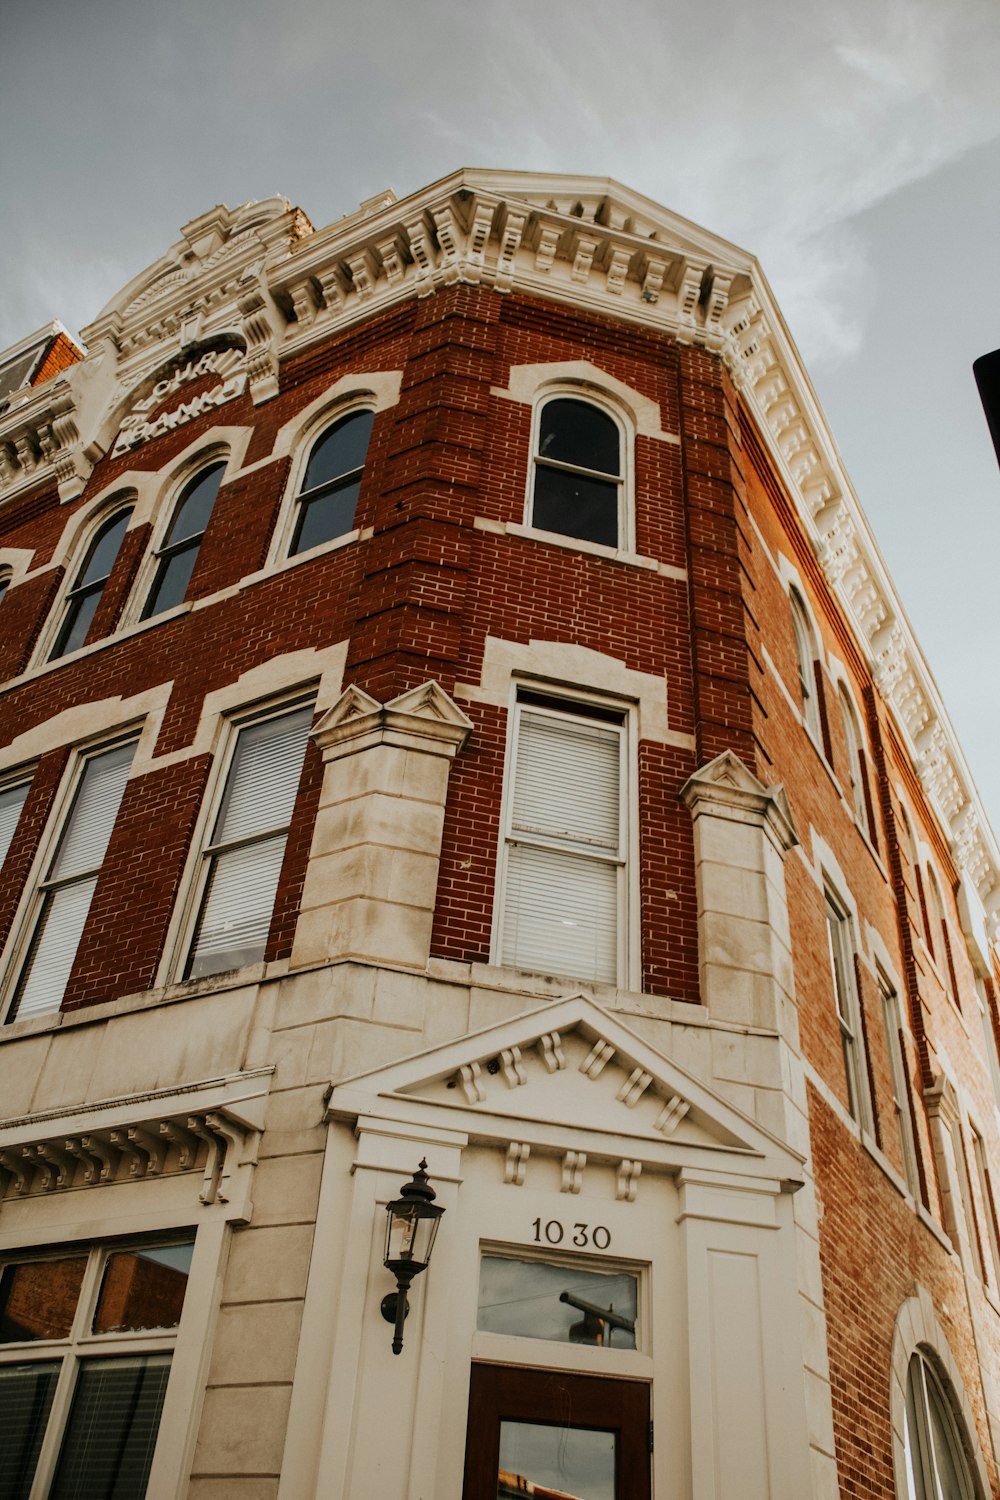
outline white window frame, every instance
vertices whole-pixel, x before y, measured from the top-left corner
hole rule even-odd
[[[915,1200],[919,1200],[919,1175],[917,1150],[910,1107],[910,1096],[902,1037],[902,1023],[898,991],[879,966],[877,970],[877,980],[882,1002],[884,1026],[887,1044],[893,1093],[892,1100],[907,1187]]]
[[[847,752],[850,800],[855,820],[870,842],[873,838],[873,830],[870,825],[868,805],[866,779],[862,754],[863,748],[861,722],[850,693],[845,683],[841,681],[836,688]]]
[[[991,1081],[995,1106],[1000,1109],[1000,1060],[993,1026],[991,1010],[988,1000],[984,981],[977,972],[974,976],[974,985],[975,997],[983,1032],[984,1044]]]
[[[298,524],[301,489],[314,447],[327,430],[350,416],[368,411],[377,419],[384,406],[373,392],[361,391],[327,407],[309,420],[296,439],[294,456],[269,557],[268,566],[293,565],[344,546],[359,539],[363,531],[357,524],[349,531],[293,555],[289,551]],[[368,463],[368,455],[360,477],[363,485]]]
[[[51,876],[62,838],[72,814],[88,763],[105,753],[128,744],[138,747],[141,726],[133,725],[89,745],[77,747],[65,772],[29,876],[18,912],[15,917],[3,962],[3,976],[0,982],[0,1025],[49,1019],[60,1013],[63,995],[53,1009],[32,1017],[11,1016],[12,1009],[17,1000],[26,964],[30,957],[49,891],[56,885]],[[134,772],[134,758],[128,772],[122,802],[128,794],[128,786]],[[103,859],[102,864],[93,871],[99,885]],[[88,878],[87,874],[77,872],[76,880]],[[109,840],[115,835],[113,824]]]
[[[571,721],[588,722],[587,707],[622,716],[619,726],[608,720],[594,720],[610,728],[619,727],[620,739],[619,821],[620,833],[619,852],[614,862],[618,872],[617,939],[617,977],[613,980],[595,980],[583,975],[566,974],[582,983],[614,985],[624,990],[637,987],[640,957],[635,915],[638,909],[638,871],[639,843],[637,796],[637,749],[634,705],[626,700],[610,698],[544,682],[522,679],[514,684],[509,706],[500,835],[496,873],[491,962],[504,967],[504,916],[510,846],[518,840],[535,844],[534,838],[514,833],[513,810],[521,716],[524,709]],[[551,701],[551,708],[523,701],[521,695],[534,695]],[[560,843],[538,836],[537,847],[559,850]]]
[[[816,663],[818,659],[815,629],[803,597],[799,589],[794,585],[789,588],[789,601],[799,678],[799,701],[803,724],[824,757],[821,714],[819,702]]]
[[[983,1254],[988,1258],[987,1279],[995,1296],[1000,1294],[1000,1240],[996,1218],[996,1204],[988,1154],[984,1134],[970,1117],[969,1125],[973,1149],[973,1160],[978,1181],[980,1201],[984,1222],[981,1232]]]
[[[136,525],[137,497],[134,488],[118,489],[109,499],[103,500],[81,525],[64,564],[65,572],[59,591],[32,655],[31,669],[57,666],[96,646],[98,642],[78,647],[53,658],[52,652],[63,629],[67,614],[70,594],[74,592],[77,578],[84,566],[88,553],[100,530],[121,513],[128,512],[128,521],[110,571],[106,578],[102,594],[116,566],[128,534]],[[126,615],[123,611],[113,633],[121,628]]]
[[[567,382],[543,387],[536,395],[533,406],[524,519],[524,526],[540,538],[553,538],[563,545],[612,554],[619,552],[635,553],[635,492],[634,469],[635,430],[633,422],[617,403],[599,388]],[[542,412],[550,402],[562,399],[592,406],[614,422],[619,432],[620,472],[618,476],[605,475],[560,462],[559,467],[565,472],[576,473],[608,482],[616,479],[618,486],[618,539],[614,547],[559,532],[552,532],[536,525],[533,518],[535,479],[538,460]]]
[[[137,625],[152,626],[190,609],[190,602],[184,602],[160,613],[143,618],[143,611],[150,596],[158,565],[161,550],[174,518],[182,491],[201,471],[221,462],[225,467],[220,479],[220,489],[233,477],[234,457],[232,449],[228,443],[209,438],[192,452],[186,453],[177,465],[166,475],[156,475],[155,499],[143,503],[139,525],[149,522],[152,515],[151,534],[119,623],[119,629]]]
[[[863,1134],[870,1134],[874,1126],[860,1001],[857,991],[854,959],[857,952],[853,920],[847,906],[827,880],[824,884],[824,919],[826,927],[835,1015],[839,1026],[845,1077],[848,1089],[849,1113]]]
[[[928,1419],[928,1373],[936,1388],[934,1398],[943,1416],[943,1424],[954,1467],[963,1492],[962,1500],[979,1500],[978,1490],[953,1402],[944,1379],[922,1348],[917,1348],[910,1357],[904,1391],[905,1414],[903,1427],[907,1493],[909,1500],[945,1500],[945,1494],[937,1469],[937,1462]],[[911,1411],[917,1431],[912,1431]],[[919,1370],[919,1380],[915,1379],[915,1370]]]
[[[66,1337],[0,1345],[0,1367],[60,1361],[61,1365],[29,1495],[31,1500],[45,1500],[59,1461],[81,1366],[88,1360],[170,1353],[171,1367],[158,1425],[153,1464],[169,1437],[164,1442],[164,1422],[174,1374],[175,1352],[183,1335],[188,1344],[200,1334],[188,1294],[196,1265],[197,1237],[193,1227],[187,1232],[168,1231],[158,1234],[64,1245],[56,1249],[11,1250],[0,1253],[0,1266],[86,1256],[86,1263],[71,1329]],[[175,1328],[93,1334],[90,1330],[100,1292],[104,1268],[110,1254],[134,1249],[157,1248],[180,1243],[191,1243],[193,1250],[181,1318]],[[153,1486],[155,1468],[151,1467],[149,1489]]]
[[[287,697],[247,706],[232,712],[222,721],[215,765],[204,800],[200,818],[193,838],[187,872],[183,884],[185,892],[169,972],[174,982],[209,982],[215,975],[189,980],[186,975],[207,888],[218,847],[210,842],[221,810],[233,764],[240,731],[297,710],[315,707],[316,690],[314,685],[290,693]],[[252,969],[259,967],[256,963],[245,967]],[[225,970],[218,974],[241,971]],[[286,847],[290,824],[286,830]]]

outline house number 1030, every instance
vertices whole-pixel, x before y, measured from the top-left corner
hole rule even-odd
[[[578,1248],[584,1248],[591,1246],[599,1250],[609,1249],[611,1238],[610,1231],[603,1225],[594,1226],[578,1222],[568,1226],[555,1219],[544,1222],[537,1217],[532,1223],[534,1243],[547,1243],[554,1246],[562,1243],[569,1236],[567,1242]]]

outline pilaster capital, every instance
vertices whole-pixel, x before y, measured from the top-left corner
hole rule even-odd
[[[705,815],[759,827],[765,832],[783,855],[800,842],[786,791],[780,783],[766,788],[733,751],[726,750],[691,776],[679,794],[695,819]]]
[[[313,737],[327,762],[379,745],[386,745],[452,759],[465,743],[473,727],[470,719],[434,680],[399,695],[384,705],[355,686],[349,687],[323,717],[313,731]]]

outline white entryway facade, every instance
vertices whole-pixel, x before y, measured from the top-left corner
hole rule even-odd
[[[611,1403],[620,1381],[644,1389],[651,1425],[616,1440],[646,1447],[653,1495],[792,1498],[810,1491],[810,1462],[799,1326],[793,1198],[803,1179],[802,1159],[650,1047],[592,999],[579,993],[334,1087],[328,1105],[329,1134],[280,1496],[360,1500],[375,1495],[476,1497],[475,1450],[496,1440],[480,1402],[470,1419],[470,1391],[484,1367],[516,1371],[530,1406],[533,1371],[567,1376],[563,1386]],[[411,1291],[402,1355],[394,1357],[379,1305],[394,1283],[382,1263],[385,1207],[423,1159],[445,1212],[431,1265]],[[568,1285],[633,1287],[627,1335],[548,1337],[540,1281],[558,1285],[562,1273]],[[488,1269],[505,1260],[508,1287],[525,1289],[523,1314],[492,1315]],[[563,1427],[575,1426],[570,1395]]]

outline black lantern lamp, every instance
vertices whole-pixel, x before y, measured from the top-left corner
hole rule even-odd
[[[434,1203],[435,1193],[429,1182],[424,1158],[410,1181],[402,1186],[399,1198],[390,1202],[386,1207],[387,1219],[384,1264],[396,1279],[397,1290],[383,1298],[381,1305],[382,1317],[394,1324],[393,1353],[399,1355],[403,1345],[403,1322],[408,1313],[407,1291],[414,1277],[426,1269],[430,1259],[444,1207]]]

